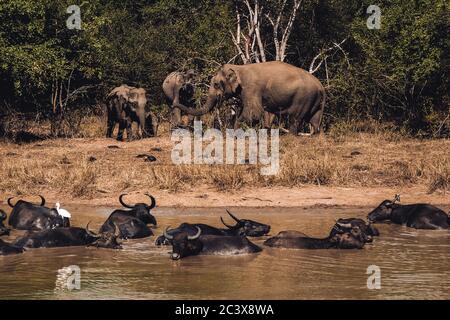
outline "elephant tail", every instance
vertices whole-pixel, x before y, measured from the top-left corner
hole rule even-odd
[[[320,111],[320,118],[319,122],[321,125],[322,121],[323,115],[325,109],[326,97],[327,99],[326,94],[325,89],[322,93],[322,97],[321,99],[319,113]]]

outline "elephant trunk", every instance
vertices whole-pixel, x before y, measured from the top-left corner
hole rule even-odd
[[[145,112],[141,112],[139,115],[139,124],[141,128],[142,132],[142,138],[149,137],[149,133],[147,132],[146,123],[146,117]]]
[[[217,96],[209,95],[207,100],[204,106],[200,108],[191,108],[187,107],[180,103],[178,103],[174,104],[174,106],[185,112],[190,115],[196,116],[200,116],[205,114],[209,112],[214,108],[218,101],[219,100]]]

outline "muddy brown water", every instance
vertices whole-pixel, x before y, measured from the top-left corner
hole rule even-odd
[[[379,224],[381,236],[361,250],[295,250],[266,248],[259,254],[236,256],[203,256],[191,257],[175,262],[169,259],[170,246],[159,248],[154,245],[155,237],[124,242],[124,250],[110,250],[80,247],[41,249],[31,249],[20,255],[0,257],[0,297],[4,299],[450,299],[450,231],[436,231],[416,230],[396,225]],[[335,208],[233,208],[233,212],[239,216],[267,223],[272,226],[271,236],[285,229],[301,231],[311,236],[326,236],[338,217],[365,217],[370,208]],[[223,208],[204,209],[192,208],[158,208],[153,211],[159,224],[154,234],[160,235],[167,225],[175,226],[182,222],[198,222],[220,226],[219,216],[223,215],[230,222]],[[72,225],[85,225],[90,219],[92,228],[99,227],[113,209],[109,208],[79,207],[66,207],[73,215]],[[57,270],[76,264],[81,270],[81,290],[67,291],[64,279]],[[371,290],[367,288],[367,269],[371,264],[381,268],[381,290]],[[17,231],[3,240],[11,240],[21,234]],[[262,245],[264,238],[254,241]]]

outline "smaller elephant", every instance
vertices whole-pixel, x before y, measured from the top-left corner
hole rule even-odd
[[[166,97],[167,103],[171,106],[172,110],[171,115],[171,124],[173,128],[177,128],[181,124],[181,120],[182,114],[180,109],[174,106],[175,103],[181,103],[192,108],[195,106],[195,102],[193,98],[194,94],[194,89],[193,82],[195,75],[195,70],[189,70],[185,72],[176,71],[169,74],[164,81],[162,87]],[[192,123],[194,117],[189,115],[188,114],[189,123]]]
[[[116,123],[119,123],[119,131],[116,140],[123,141],[123,133],[126,128],[127,134],[127,139],[132,141],[132,123],[137,121],[138,127],[138,136],[140,127],[143,138],[150,136],[147,125],[148,113],[146,112],[147,98],[145,89],[132,87],[126,85],[122,85],[115,88],[108,94],[106,103],[107,107],[107,114],[108,118],[107,123],[107,131],[106,135],[109,139],[111,137]],[[156,123],[156,118],[152,117],[152,121]]]

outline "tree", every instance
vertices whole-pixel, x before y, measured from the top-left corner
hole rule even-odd
[[[245,0],[241,1],[237,1],[235,5],[236,17],[236,30],[235,34],[230,31],[233,42],[244,64],[255,62],[267,62],[266,54],[268,41],[264,37],[271,38],[275,52],[273,57],[277,61],[284,61],[287,54],[288,43],[298,11],[302,2],[301,0],[292,0],[292,1],[284,0],[275,1],[269,5],[270,10],[265,8],[261,5],[259,0]],[[263,32],[268,22],[272,27],[272,35]]]

